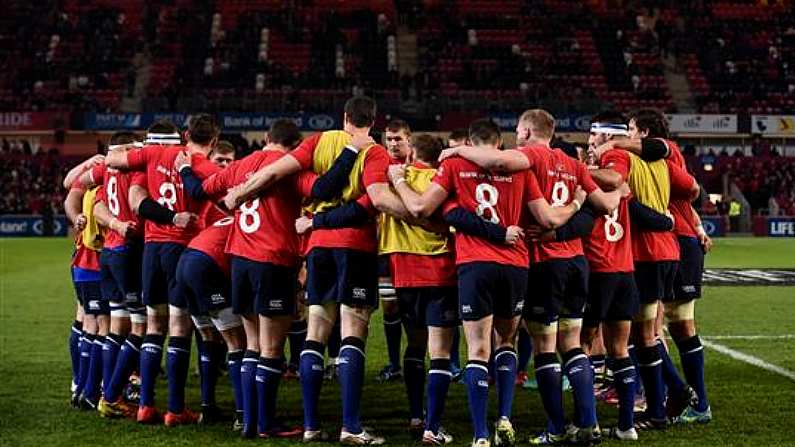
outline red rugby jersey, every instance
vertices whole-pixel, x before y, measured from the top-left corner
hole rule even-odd
[[[125,172],[110,168],[103,164],[95,166],[91,169],[91,178],[94,183],[103,186],[104,193],[101,198],[113,216],[121,222],[135,222],[139,233],[143,233],[144,220],[134,213],[129,204],[129,190],[133,184],[147,188],[146,177],[142,172]],[[125,238],[112,229],[109,229],[103,246],[110,249],[122,246],[126,243]]]
[[[579,185],[589,194],[598,189],[584,164],[570,157],[560,150],[541,145],[533,145],[516,149],[526,156],[531,166],[530,170],[534,175],[543,198],[547,200],[553,207],[569,205],[573,199],[576,189]],[[532,262],[541,262],[553,259],[562,259],[571,258],[583,254],[582,240],[578,239],[568,241],[558,242],[535,242],[530,245],[530,258]],[[540,198],[534,194],[529,200]]]
[[[679,260],[679,249],[675,234],[669,231],[645,231],[637,227],[632,230],[632,251],[635,262],[647,262],[670,261]],[[629,153],[622,150],[611,150],[602,155],[601,165],[609,168],[621,175],[624,180],[628,178],[630,169],[631,159]],[[676,181],[672,176],[671,181]]]
[[[225,247],[233,226],[234,218],[230,216],[224,217],[210,224],[205,228],[195,237],[188,243],[188,248],[197,250],[211,257],[228,278],[230,274],[230,266],[229,257],[225,252]]]
[[[669,209],[675,220],[673,232],[680,236],[697,237],[697,225],[693,210],[689,198],[676,194],[672,187]],[[684,157],[676,143],[669,140],[663,140],[669,149],[669,155],[667,160],[669,167],[673,165],[684,171],[687,169]]]
[[[492,173],[463,158],[453,157],[442,162],[433,180],[448,192],[450,199],[457,202],[459,206],[478,215],[482,218],[506,227],[520,224],[529,196],[529,184],[526,172],[511,174],[500,174]],[[527,268],[529,263],[527,247],[522,240],[512,246],[493,243],[475,236],[457,232],[455,238],[456,265],[472,262],[493,262]]]
[[[593,232],[583,239],[583,247],[591,272],[630,272],[634,271],[630,218],[627,198],[622,198],[618,207],[611,215],[599,215],[595,219]]]
[[[279,265],[294,266],[298,264],[300,251],[298,237],[295,231],[295,221],[300,215],[301,195],[309,195],[316,176],[310,172],[304,172],[281,180],[264,191],[258,198],[245,202],[234,211],[234,222],[225,249],[227,253],[260,262],[267,262]],[[256,151],[241,160],[235,161],[220,172],[207,178],[203,183],[204,190],[209,196],[225,193],[228,189],[244,182],[257,170],[274,162],[283,156],[284,152],[269,150]]]
[[[143,148],[127,152],[127,163],[131,170],[146,171],[147,188],[151,198],[174,212],[189,212],[201,214],[206,201],[198,201],[191,198],[184,190],[181,177],[174,167],[174,161],[178,153],[188,150],[183,146],[168,146],[150,145]],[[163,225],[147,220],[145,224],[145,242],[169,242],[187,245],[200,229],[199,225],[190,225],[183,229],[170,224]],[[205,156],[198,154],[192,154],[191,158],[193,171],[201,178],[205,178],[213,173],[217,172],[221,169],[209,161]]]
[[[377,223],[373,221],[356,227],[329,229],[317,229],[312,231],[306,245],[307,252],[316,247],[333,248],[343,248],[376,253],[377,249]],[[375,145],[366,152],[361,181],[364,188],[376,183],[388,183],[387,170],[390,163],[390,159],[385,148],[380,145]],[[295,150],[290,153],[299,163],[304,170],[312,170],[315,149],[322,134],[319,133],[304,140]]]

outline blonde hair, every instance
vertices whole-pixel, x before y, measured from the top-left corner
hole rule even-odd
[[[551,139],[555,130],[555,119],[550,113],[542,109],[533,109],[525,111],[520,117],[519,120],[527,125],[531,132],[532,136],[538,138]]]

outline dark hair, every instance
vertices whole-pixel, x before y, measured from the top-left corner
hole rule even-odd
[[[443,145],[440,139],[428,134],[423,134],[415,137],[413,140],[413,146],[418,159],[432,164],[436,162],[443,149]]]
[[[272,123],[268,133],[268,142],[271,143],[280,145],[291,149],[297,146],[302,141],[302,136],[298,127],[295,122],[289,119],[277,119]]]
[[[621,113],[616,111],[608,110],[595,114],[591,119],[591,123],[618,124],[627,124],[628,121],[625,115]]]
[[[463,128],[459,128],[454,130],[449,134],[448,140],[464,140],[468,139],[469,135],[469,133],[467,129]]]
[[[347,119],[350,123],[358,128],[362,128],[371,127],[375,121],[376,113],[376,103],[372,98],[365,96],[354,96],[345,103],[344,109]]]
[[[147,130],[147,133],[166,134],[179,133],[179,129],[174,123],[167,119],[161,119],[151,124]]]
[[[669,136],[667,118],[659,111],[652,109],[640,109],[630,113],[630,120],[635,120],[635,126],[641,131],[648,131],[647,138],[668,138]]]
[[[403,130],[410,135],[411,131],[409,124],[405,121],[401,119],[393,119],[387,123],[385,127],[385,131],[387,131],[395,133],[399,132]]]
[[[137,135],[132,132],[126,131],[117,131],[110,137],[108,145],[125,145],[134,143],[134,142],[138,141]]]
[[[215,117],[209,114],[200,114],[191,117],[188,126],[188,137],[190,141],[200,145],[209,145],[220,133],[220,128]]]
[[[235,153],[235,146],[231,142],[224,140],[218,142],[218,144],[214,147],[213,152],[216,153],[226,154]]]
[[[485,118],[476,120],[470,124],[469,131],[469,138],[473,144],[498,144],[501,137],[500,128],[492,121],[489,119]]]

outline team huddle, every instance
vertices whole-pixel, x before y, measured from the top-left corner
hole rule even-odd
[[[662,430],[671,424],[707,423],[712,417],[704,382],[704,355],[694,322],[694,301],[700,297],[704,254],[712,246],[691,203],[701,193],[677,145],[669,139],[664,115],[644,109],[629,116],[605,112],[593,117],[587,150],[562,150],[553,143],[555,119],[543,109],[528,110],[518,119],[515,149],[505,149],[499,127],[487,119],[477,120],[446,145],[434,135],[412,135],[407,123],[396,119],[385,126],[385,148],[369,137],[377,114],[374,100],[356,95],[345,104],[343,128],[304,137],[292,120],[276,120],[269,129],[264,149],[234,161],[234,147],[219,139],[220,129],[212,115],[193,115],[184,134],[168,120],[150,126],[142,143],[130,132],[116,132],[109,141],[107,155],[93,157],[73,169],[66,178],[66,212],[77,232],[71,272],[79,304],[70,339],[72,362],[72,404],[110,418],[134,417],[139,423],[177,425],[223,421],[214,393],[222,369],[227,372],[235,404],[234,428],[245,438],[300,438],[306,442],[330,440],[331,427],[323,427],[319,396],[330,369],[340,385],[342,420],[337,440],[347,445],[382,444],[386,440],[361,424],[361,409],[369,322],[382,300],[390,363],[379,376],[383,381],[402,377],[406,387],[408,428],[423,444],[444,445],[454,440],[443,427],[445,402],[452,381],[461,378],[468,395],[473,447],[512,446],[518,442],[511,411],[517,382],[532,352],[537,387],[547,419],[546,428],[530,438],[530,445],[593,444],[606,437],[634,442],[642,430]],[[276,401],[283,377],[300,378],[304,419],[300,427],[283,424]],[[194,331],[198,333],[201,412],[186,409],[185,396]],[[618,424],[612,428],[598,426],[596,398],[618,405]],[[155,407],[155,384],[160,374],[164,347],[168,397],[164,416]],[[677,346],[684,374],[681,378],[668,353],[664,329]],[[496,421],[488,422],[489,391],[493,383],[497,396]],[[564,412],[564,385],[572,391],[574,413],[568,422]],[[467,357],[462,370],[458,365],[458,337],[462,325]],[[400,337],[404,330],[408,341],[400,368]],[[378,285],[391,277],[391,294]]]

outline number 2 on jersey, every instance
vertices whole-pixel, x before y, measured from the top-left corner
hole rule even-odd
[[[493,185],[485,183],[478,184],[475,190],[475,197],[478,204],[476,210],[476,214],[483,219],[495,224],[500,224],[500,219],[495,208],[498,200],[499,192]],[[488,218],[485,214],[488,209]]]

